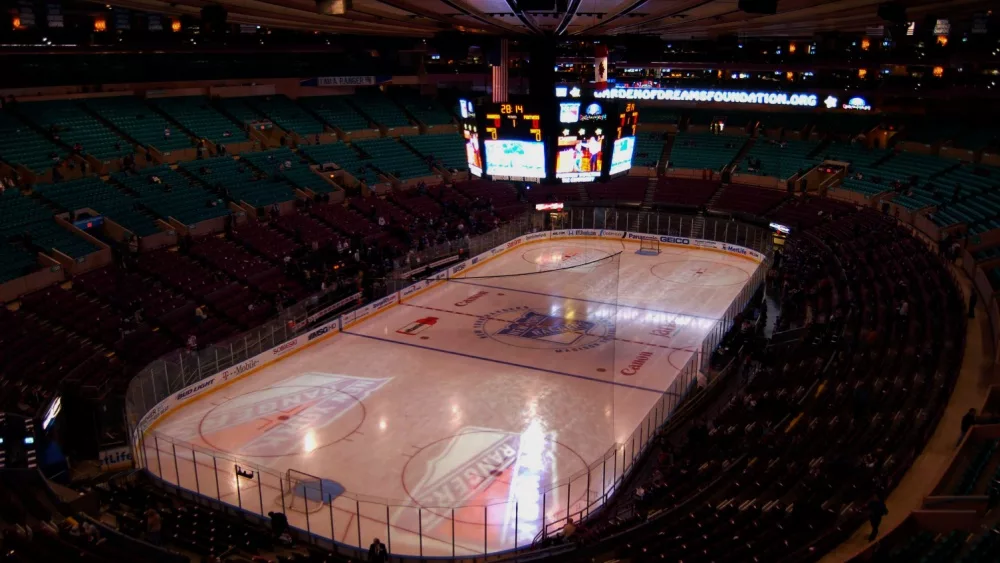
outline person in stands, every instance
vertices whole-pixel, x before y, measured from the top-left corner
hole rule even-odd
[[[386,563],[388,560],[388,553],[385,545],[381,543],[379,539],[375,538],[370,547],[368,555],[368,563]]]
[[[884,502],[880,496],[876,495],[872,499],[868,504],[869,520],[871,527],[871,532],[868,538],[870,542],[875,540],[877,537],[880,524],[882,519],[888,512],[888,510]]]
[[[159,545],[161,542],[161,533],[162,523],[159,513],[151,508],[145,512],[146,518],[146,522],[147,540],[154,545]]]

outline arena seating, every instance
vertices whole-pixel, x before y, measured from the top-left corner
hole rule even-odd
[[[22,114],[39,126],[58,135],[60,141],[71,147],[79,144],[84,154],[90,155],[100,161],[116,160],[134,152],[132,144],[85,111],[73,101],[66,100],[18,104]]]
[[[760,168],[757,174],[775,177],[783,180],[791,177],[798,173],[807,171],[820,162],[820,158],[812,155],[818,148],[818,143],[811,141],[773,141],[759,137],[740,163],[740,172],[748,172],[749,158],[760,159]]]
[[[819,197],[795,197],[788,200],[785,204],[780,206],[769,214],[769,218],[778,223],[797,229],[808,227],[817,222],[825,220],[829,217],[837,217],[854,211],[853,205],[832,199]]]
[[[771,189],[763,189],[753,186],[747,186],[735,184],[724,187],[716,202],[711,207],[715,209],[758,215],[762,215],[773,208],[788,196],[787,191]]]
[[[52,217],[54,210],[43,205],[38,199],[12,191],[5,194],[0,201],[0,240],[15,243],[29,252],[43,252],[49,254],[55,249],[72,258],[81,258],[99,249],[85,239],[76,236],[56,223]]]
[[[300,153],[304,154],[316,164],[323,165],[331,163],[335,164],[353,176],[358,180],[370,185],[381,182],[378,176],[378,172],[373,168],[374,162],[365,155],[360,154],[348,144],[339,142],[327,144],[299,147]]]
[[[440,161],[444,168],[448,170],[461,171],[468,170],[468,166],[464,139],[460,135],[453,133],[446,134],[411,136],[402,136],[401,140],[425,158],[433,159],[434,162]]]
[[[690,133],[678,133],[671,148],[670,161],[671,167],[676,168],[698,169],[719,171],[730,164],[745,144],[747,137],[743,136],[737,136]]]
[[[666,141],[663,135],[658,133],[639,133],[636,137],[636,144],[633,155],[633,166],[639,166],[652,167],[656,166],[661,156]]]
[[[276,203],[294,199],[293,187],[286,181],[274,176],[278,163],[274,162],[274,169],[259,172],[264,175],[263,179],[256,177],[253,171],[248,165],[228,157],[217,157],[211,159],[191,161],[180,164],[180,168],[192,175],[216,192],[225,192],[237,202],[244,201],[255,207],[263,207]]]
[[[456,184],[456,189],[472,200],[474,205],[477,201],[486,201],[491,203],[496,215],[503,220],[507,220],[520,214],[528,209],[527,203],[520,202],[516,190],[509,184],[491,182],[483,180],[473,180]]]
[[[309,162],[287,148],[280,148],[261,152],[249,152],[241,155],[241,159],[247,162],[276,181],[286,181],[297,188],[329,193],[334,189],[332,185],[322,179],[310,169]],[[284,166],[284,170],[278,169]]]
[[[326,123],[343,131],[348,132],[369,129],[369,123],[367,119],[356,111],[351,105],[346,102],[343,96],[316,96],[298,98],[298,103],[316,115]]]
[[[28,125],[7,112],[0,112],[0,159],[14,165],[20,165],[37,174],[45,174],[55,163],[51,155],[55,155],[57,160],[66,156],[66,150],[34,130]]]
[[[640,122],[663,124],[676,125],[681,121],[680,112],[671,109],[653,106],[640,106]]]
[[[393,138],[374,138],[358,140],[353,144],[371,157],[382,172],[393,176],[401,181],[428,176],[431,172],[428,164]]]
[[[977,234],[1000,227],[1000,201],[997,190],[1000,185],[1000,169],[986,166],[962,165],[929,180],[925,188],[929,188],[936,209],[930,216],[937,225],[946,226],[965,223],[970,233]]]
[[[186,129],[192,132],[196,137],[204,139],[214,143],[232,143],[241,142],[247,140],[247,135],[238,125],[214,108],[208,99],[201,96],[188,96],[151,99],[149,103],[158,108]]]
[[[138,236],[146,236],[159,232],[154,222],[154,218],[137,209],[139,201],[122,193],[109,184],[96,177],[92,176],[55,184],[35,186],[35,191],[39,196],[51,202],[63,210],[72,212],[87,207],[93,209],[124,227]]]
[[[154,214],[164,220],[173,218],[186,225],[194,225],[200,222],[228,215],[230,211],[225,205],[219,203],[219,195],[210,192],[197,184],[197,182],[182,175],[167,165],[162,165],[143,169],[134,174],[130,173],[119,173],[112,176],[112,180],[136,195],[141,205]]]
[[[571,202],[581,200],[580,188],[574,184],[564,185],[546,185],[540,184],[534,186],[525,192],[527,200],[531,203],[564,202]]]
[[[380,91],[376,89],[366,89],[351,95],[348,99],[353,105],[379,125],[388,128],[403,127],[411,125],[405,113]]]
[[[414,91],[406,89],[398,89],[393,92],[396,102],[420,122],[426,125],[445,125],[453,122],[455,118],[447,108],[434,98],[421,95]]]
[[[162,153],[192,148],[192,141],[186,134],[134,96],[120,96],[108,98],[96,98],[85,101],[88,107],[119,130],[142,146],[156,148]],[[166,138],[165,133],[168,128],[172,134]]]
[[[675,177],[659,178],[653,199],[653,203],[671,205],[699,207],[704,206],[721,187],[721,182],[717,180],[704,180]]]
[[[783,302],[779,329],[806,326],[801,338],[759,358],[760,368],[751,368],[748,385],[723,405],[709,427],[695,421],[685,437],[679,432],[661,436],[631,500],[626,498],[611,523],[596,522],[594,536],[611,534],[604,543],[584,542],[586,553],[636,561],[767,561],[811,559],[835,544],[867,518],[863,508],[870,498],[897,483],[934,429],[960,364],[963,341],[963,305],[946,269],[923,245],[877,213],[864,211],[814,225],[811,236],[791,236],[773,286]],[[886,305],[887,301],[915,303],[905,318]],[[646,524],[635,527],[632,513]]]
[[[595,202],[603,202],[639,203],[644,200],[648,184],[648,178],[639,176],[624,176],[611,180],[607,183],[597,183],[589,185],[587,190],[589,199]]]
[[[290,99],[281,95],[261,96],[242,98],[243,102],[272,121],[276,126],[289,133],[295,133],[305,136],[312,136],[323,132],[324,128],[321,122]]]

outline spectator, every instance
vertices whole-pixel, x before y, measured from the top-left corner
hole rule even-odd
[[[145,512],[146,518],[147,540],[154,545],[159,545],[161,542],[161,529],[162,525],[161,518],[157,511],[151,508]]]
[[[577,530],[577,527],[572,518],[567,518],[567,522],[562,530],[562,538],[566,541],[572,541],[573,537]]]
[[[205,311],[203,306],[199,305],[195,310],[194,315],[195,313],[195,320],[196,324],[200,324],[204,322],[208,317]]]
[[[875,540],[877,537],[880,524],[882,519],[888,512],[887,508],[881,497],[877,495],[868,503],[869,521],[872,529],[868,539],[870,542]]]
[[[163,132],[163,135],[165,139],[169,139],[171,135],[171,129],[168,127],[166,127]]]
[[[388,554],[385,545],[381,543],[379,539],[375,538],[369,549],[368,558],[368,563],[387,563],[388,559]]]

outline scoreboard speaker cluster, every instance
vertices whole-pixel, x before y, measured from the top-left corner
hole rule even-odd
[[[476,176],[499,180],[551,183],[593,182],[626,173],[630,169],[635,146],[638,112],[634,102],[577,98],[555,98],[549,101],[522,99],[501,103],[463,99],[459,100],[461,123],[470,172]]]

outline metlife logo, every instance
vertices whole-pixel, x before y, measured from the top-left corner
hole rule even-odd
[[[598,232],[593,230],[576,230],[571,233],[575,236],[581,236],[596,237],[598,234]]]
[[[742,247],[727,244],[723,244],[723,250],[733,253],[738,254],[745,256],[751,256],[750,252],[746,249]]]

